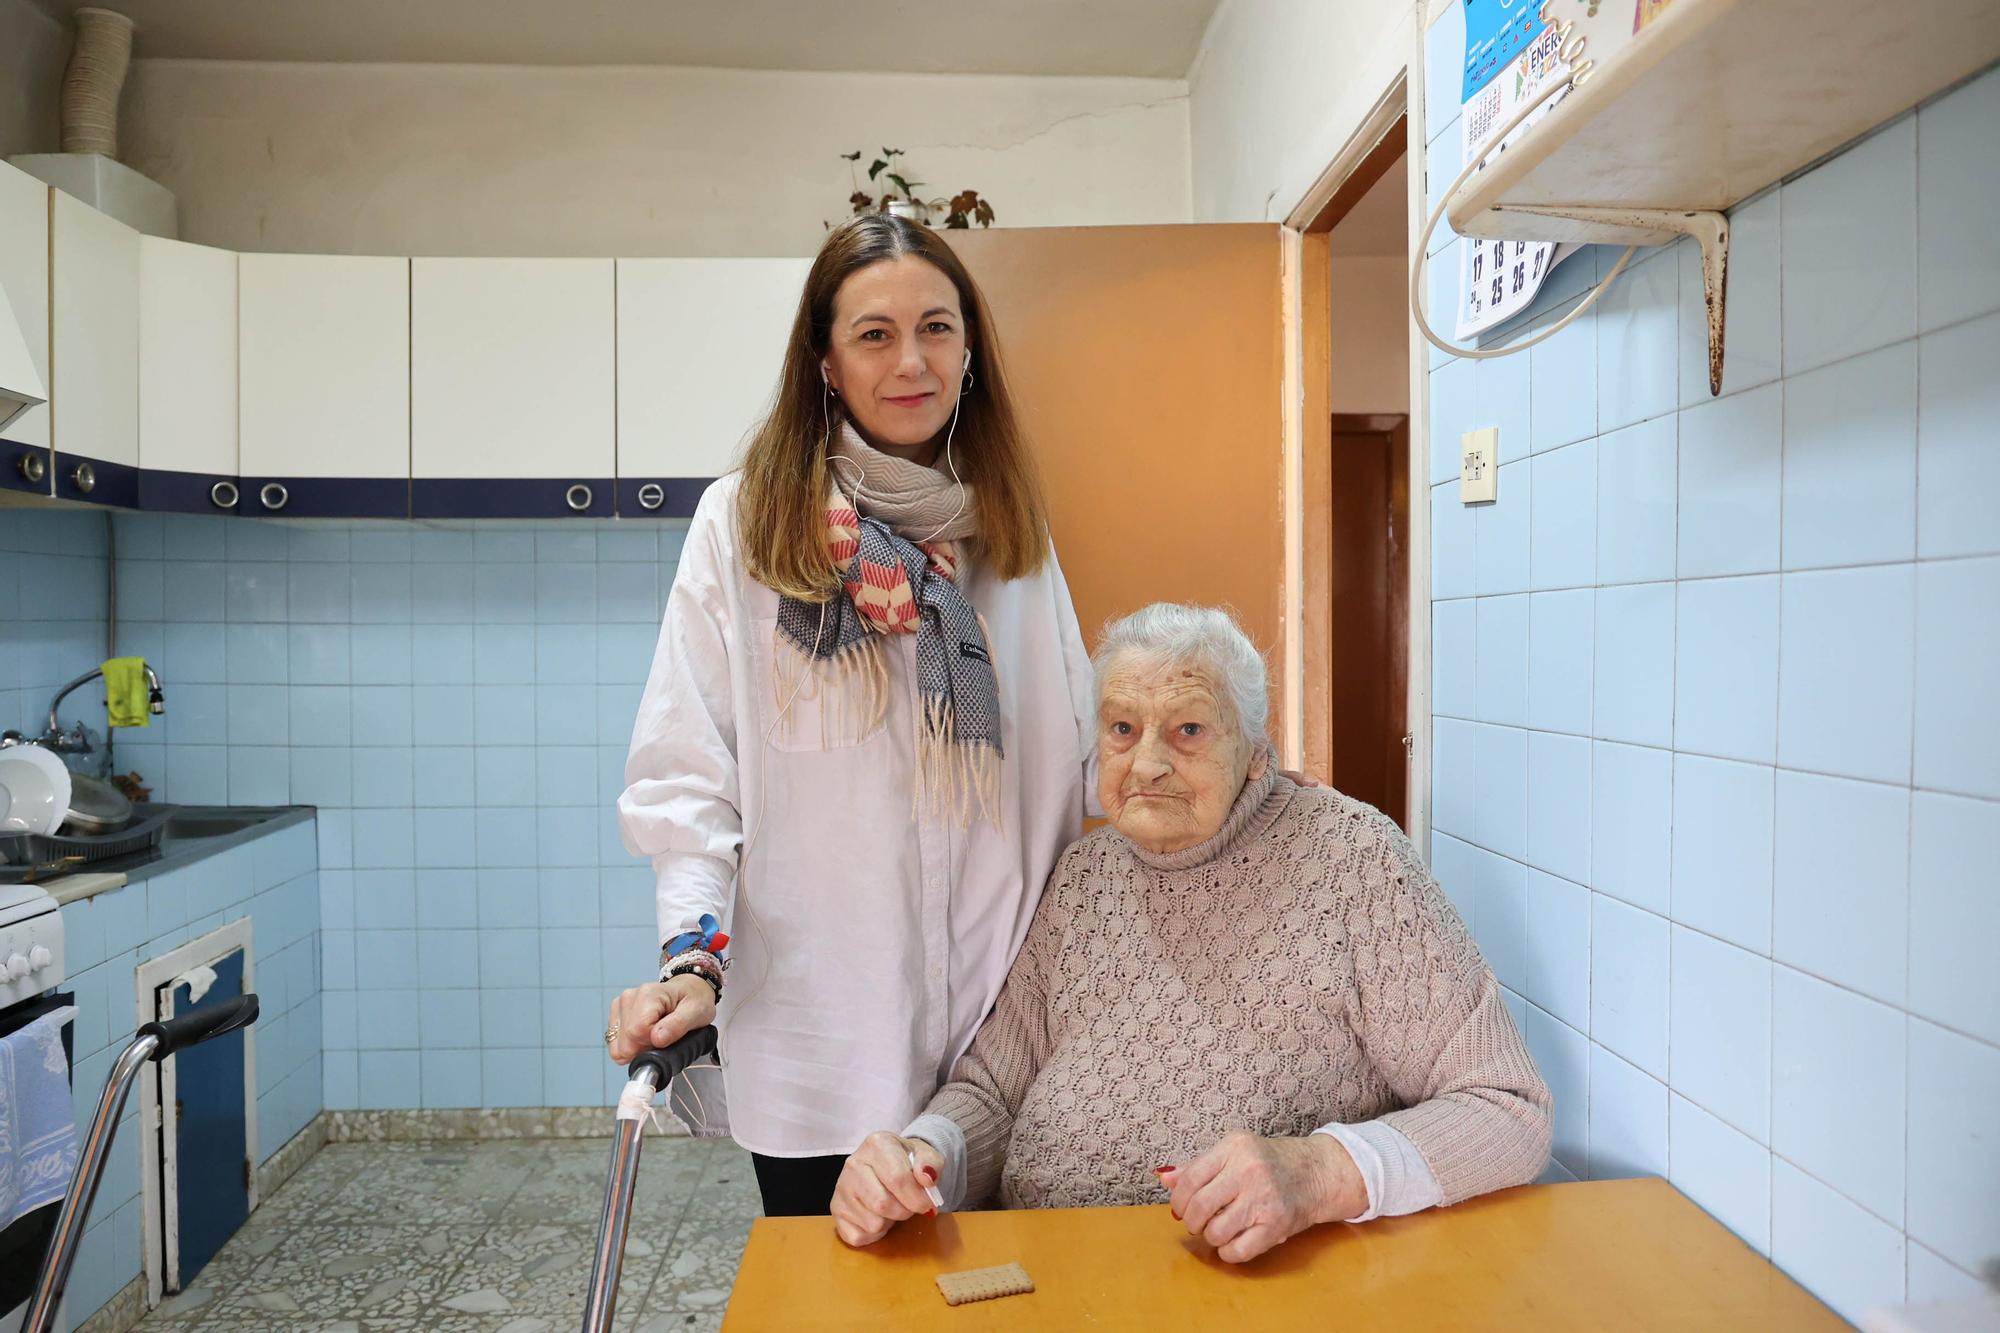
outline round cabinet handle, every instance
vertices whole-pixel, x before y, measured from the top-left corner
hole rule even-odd
[[[89,463],[81,463],[71,473],[71,479],[79,491],[85,494],[91,493],[95,486],[95,477],[94,470]]]
[[[566,503],[571,510],[581,512],[588,510],[592,503],[593,493],[588,485],[577,483],[568,488],[565,494]]]
[[[638,501],[643,508],[649,511],[657,510],[662,507],[665,497],[663,487],[656,483],[648,483],[641,486],[637,494]]]
[[[283,509],[289,500],[288,488],[277,482],[268,482],[260,489],[259,496],[260,501],[266,509],[275,511]]]
[[[216,507],[224,509],[235,509],[241,496],[235,483],[225,480],[216,482],[211,488],[210,497],[212,502]]]
[[[32,484],[40,484],[47,476],[47,465],[41,453],[32,451],[22,455],[18,461],[18,468],[25,480]]]

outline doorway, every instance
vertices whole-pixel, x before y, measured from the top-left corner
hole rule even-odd
[[[1309,587],[1316,575],[1324,588],[1314,621],[1324,629],[1306,647],[1307,686],[1323,692],[1323,706],[1307,719],[1309,731],[1323,729],[1312,750],[1324,757],[1324,776],[1335,788],[1381,809],[1407,831],[1413,829],[1411,693],[1411,336],[1406,302],[1411,204],[1405,117],[1397,115],[1301,230],[1306,438],[1305,504],[1320,513],[1305,554]]]

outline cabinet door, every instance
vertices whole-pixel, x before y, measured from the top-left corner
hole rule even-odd
[[[744,439],[770,409],[791,327],[811,261],[801,259],[644,259],[618,261],[618,511],[623,515],[687,516],[708,484],[734,467]]]
[[[191,512],[236,511],[238,492],[238,278],[236,253],[143,235],[140,248],[139,383],[140,502],[146,509]]]
[[[239,257],[240,464],[243,514],[319,517],[407,517],[408,511],[409,427],[409,261],[403,258],[244,254]]]
[[[138,429],[139,233],[57,189],[52,193],[51,226],[53,380],[51,427],[57,497],[123,506],[137,504]]]
[[[48,285],[50,189],[45,183],[0,162],[0,282],[46,393],[50,391]],[[52,494],[52,472],[48,453],[50,408],[47,404],[31,408],[0,429],[0,489]]]
[[[419,259],[412,260],[412,513],[424,517],[611,515],[615,474],[614,261],[589,259]]]

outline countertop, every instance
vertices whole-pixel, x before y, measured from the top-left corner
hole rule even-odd
[[[80,866],[77,870],[49,878],[29,880],[48,891],[59,904],[78,901],[183,867],[281,830],[313,820],[318,812],[311,806],[263,807],[182,806],[176,815],[213,824],[247,820],[241,827],[195,835],[169,833],[153,848]],[[18,872],[27,868],[12,865],[0,869]]]

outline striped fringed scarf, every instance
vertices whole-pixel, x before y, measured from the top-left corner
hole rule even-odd
[[[822,735],[865,735],[883,720],[889,701],[886,635],[916,634],[920,718],[913,809],[966,825],[976,809],[995,823],[1002,747],[997,674],[983,620],[956,583],[963,539],[975,532],[971,496],[936,471],[877,452],[845,426],[835,448],[836,472],[855,494],[854,503],[835,484],[826,503],[826,539],[829,556],[842,571],[843,593],[824,605],[782,598],[777,623],[777,702],[782,714],[816,684],[821,693]]]

